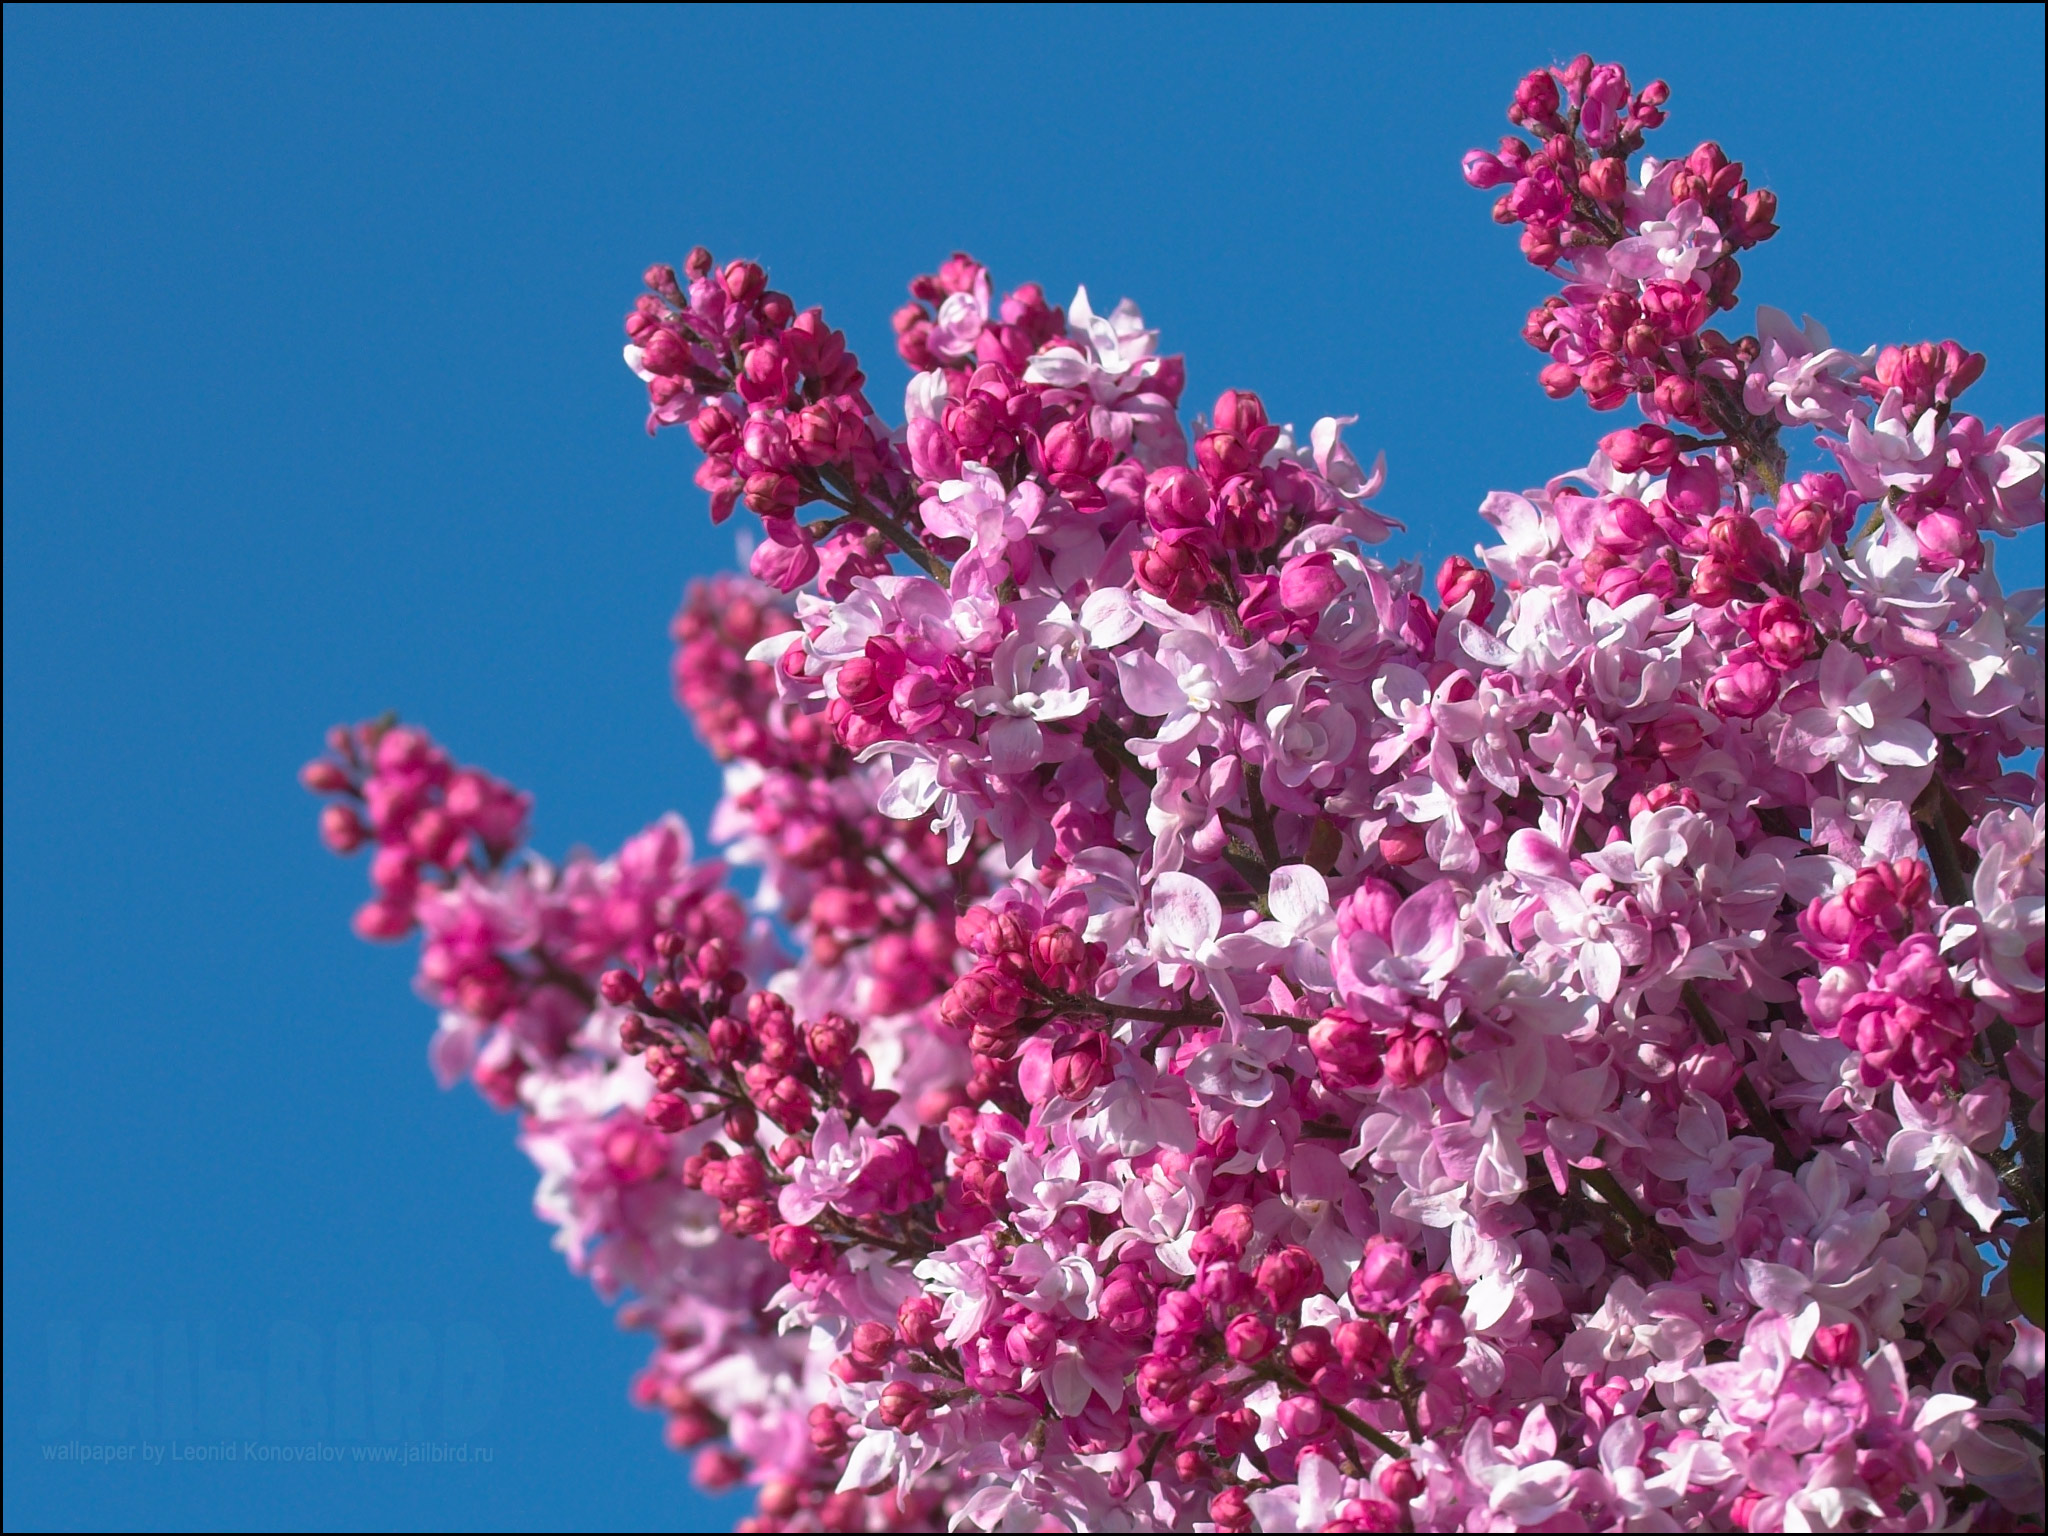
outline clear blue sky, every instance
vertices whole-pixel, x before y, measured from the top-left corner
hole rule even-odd
[[[1974,406],[2009,420],[2042,404],[2042,10],[1956,8],[872,10],[8,10],[5,14],[5,1522],[11,1527],[659,1526],[719,1522],[624,1392],[641,1353],[548,1248],[509,1122],[431,1084],[408,952],[370,951],[346,932],[363,873],[320,852],[293,772],[328,723],[393,707],[537,794],[540,845],[611,844],[670,805],[703,824],[717,780],[666,697],[664,627],[685,577],[731,563],[730,540],[709,530],[682,435],[649,443],[618,327],[643,266],[702,243],[769,262],[777,284],[848,329],[890,402],[901,383],[886,324],[908,277],[964,246],[1010,282],[1134,297],[1190,364],[1192,402],[1249,384],[1289,419],[1358,412],[1358,448],[1389,450],[1387,509],[1437,552],[1471,545],[1479,496],[1583,462],[1597,423],[1540,397],[1518,324],[1543,287],[1456,172],[1459,152],[1494,138],[1514,78],[1584,48],[1674,84],[1667,154],[1714,135],[1781,196],[1785,233],[1749,261],[1745,295],[1822,317],[1848,345],[1953,335],[1992,354]],[[242,1395],[256,1437],[390,1433],[491,1447],[489,1466],[57,1465],[45,1444],[230,1428]]]

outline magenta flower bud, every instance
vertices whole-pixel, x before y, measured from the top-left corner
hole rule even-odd
[[[1465,616],[1475,623],[1483,624],[1492,612],[1496,588],[1492,576],[1463,557],[1454,555],[1447,558],[1440,567],[1436,577],[1436,585],[1442,607],[1447,610],[1455,608],[1468,597],[1473,601]]]
[[[1448,1061],[1448,1052],[1441,1034],[1429,1029],[1405,1029],[1391,1033],[1384,1047],[1382,1066],[1387,1081],[1397,1087],[1410,1087],[1428,1080],[1443,1070]]]
[[[842,1016],[835,1013],[809,1025],[805,1032],[805,1045],[812,1060],[822,1071],[836,1073],[850,1060],[858,1038],[858,1028]]]
[[[1721,560],[1739,581],[1754,583],[1769,580],[1779,568],[1778,552],[1754,518],[1737,512],[1726,512],[1714,518],[1707,528],[1706,539],[1709,553]]]
[[[1321,1398],[1311,1393],[1289,1395],[1281,1401],[1277,1413],[1277,1419],[1283,1434],[1294,1439],[1310,1439],[1324,1428],[1326,1416]]]
[[[1215,571],[1203,550],[1191,539],[1169,539],[1161,536],[1133,556],[1133,573],[1142,587],[1183,612],[1193,613],[1201,606],[1203,595],[1216,579]]]
[[[379,942],[389,942],[402,939],[410,933],[414,922],[412,907],[409,899],[392,898],[387,896],[367,902],[356,910],[351,920],[351,928],[362,939]]]
[[[689,1101],[680,1094],[660,1093],[650,1099],[644,1111],[644,1118],[647,1124],[662,1132],[675,1132],[685,1129],[696,1121],[696,1111]]]
[[[1808,659],[1817,648],[1817,635],[1797,600],[1780,594],[1742,615],[1741,622],[1754,641],[1763,660],[1777,671],[1790,671]]]
[[[896,1349],[896,1335],[886,1324],[870,1321],[863,1321],[855,1326],[848,1352],[856,1361],[866,1367],[878,1368],[886,1364]]]
[[[1610,353],[1602,352],[1592,358],[1581,373],[1581,385],[1591,406],[1597,410],[1615,409],[1626,399],[1632,388],[1632,379],[1626,364]]]
[[[1225,1329],[1225,1346],[1230,1358],[1240,1364],[1255,1364],[1267,1357],[1279,1343],[1279,1336],[1271,1323],[1257,1313],[1244,1313],[1232,1319]]]
[[[1652,393],[1652,401],[1656,410],[1666,416],[1690,425],[1701,426],[1708,425],[1700,418],[1697,388],[1691,379],[1676,375],[1667,375],[1659,380]]]
[[[1337,1358],[1337,1352],[1329,1330],[1319,1326],[1312,1325],[1297,1329],[1287,1351],[1288,1361],[1293,1370],[1305,1379],[1313,1377]]]
[[[1518,83],[1508,115],[1512,122],[1533,126],[1551,126],[1557,124],[1560,99],[1557,82],[1548,70],[1540,69],[1531,72]]]
[[[1349,1320],[1340,1324],[1333,1335],[1337,1355],[1345,1367],[1356,1375],[1369,1381],[1376,1381],[1387,1371],[1392,1359],[1391,1343],[1385,1330],[1379,1323],[1369,1320]]]
[[[726,267],[720,279],[725,294],[736,303],[749,304],[765,290],[766,273],[758,264],[747,260],[735,260]],[[704,270],[709,273],[709,252],[704,252]],[[693,249],[691,256],[693,263],[702,247]],[[692,270],[692,276],[703,275]]]
[[[1261,477],[1248,474],[1233,477],[1218,490],[1213,518],[1218,540],[1226,551],[1262,551],[1273,543],[1279,532],[1279,509],[1266,491]]]
[[[878,1415],[884,1424],[906,1434],[915,1433],[929,1417],[929,1399],[915,1384],[905,1381],[891,1381],[883,1387],[877,1405]]]
[[[1381,1493],[1398,1506],[1407,1507],[1425,1491],[1426,1484],[1411,1460],[1402,1460],[1389,1465],[1378,1474],[1377,1483]]]
[[[1517,173],[1506,165],[1495,155],[1479,149],[1467,151],[1461,162],[1461,171],[1468,184],[1476,189],[1485,190],[1512,182],[1517,179]]]
[[[783,592],[795,591],[817,574],[820,563],[815,547],[799,534],[794,541],[781,537],[782,528],[795,529],[794,523],[781,524],[770,522],[767,529],[769,537],[756,547],[749,559],[749,571],[758,579]]]
[[[749,509],[764,518],[788,518],[794,513],[799,503],[800,489],[797,480],[780,470],[764,469],[749,475],[744,484],[743,497]]]
[[[1218,1210],[1210,1219],[1209,1230],[1241,1255],[1255,1234],[1254,1218],[1252,1208],[1244,1203],[1233,1203]]]
[[[1217,429],[1234,434],[1258,451],[1257,439],[1269,428],[1269,417],[1260,397],[1254,392],[1231,389],[1223,391],[1214,403],[1212,419]]]
[[[1698,463],[1681,463],[1673,466],[1666,478],[1665,500],[1675,514],[1690,522],[1703,522],[1720,506],[1722,490],[1720,478],[1710,465]]]
[[[1211,486],[1219,486],[1234,477],[1249,473],[1257,468],[1257,459],[1243,439],[1228,431],[1216,430],[1205,434],[1197,441],[1195,454],[1198,468]]]
[[[1042,1367],[1051,1362],[1059,1340],[1059,1326],[1048,1313],[1033,1312],[1009,1328],[1004,1337],[1004,1348],[1010,1360],[1019,1367]]]
[[[846,1424],[842,1422],[841,1415],[827,1403],[812,1404],[808,1414],[809,1438],[813,1447],[822,1458],[834,1459],[843,1454],[849,1442]]]
[[[1405,1244],[1377,1235],[1367,1240],[1363,1262],[1350,1278],[1349,1296],[1360,1312],[1392,1313],[1402,1309],[1413,1285],[1413,1267],[1410,1253]]]
[[[644,1003],[645,995],[639,978],[631,972],[623,969],[613,969],[605,971],[600,978],[598,990],[602,1000],[610,1006],[622,1007]]]
[[[1378,1081],[1381,1074],[1380,1052],[1371,1026],[1340,1009],[1326,1013],[1309,1031],[1309,1044],[1321,1075],[1333,1088],[1369,1087]]]
[[[1053,1090],[1064,1098],[1076,1100],[1083,1099],[1110,1081],[1112,1074],[1112,1046],[1106,1033],[1092,1030],[1068,1043],[1053,1057],[1052,1070]]]
[[[1281,600],[1279,578],[1269,573],[1254,573],[1240,578],[1241,589],[1246,593],[1238,608],[1239,619],[1249,637],[1265,640],[1275,645],[1298,643],[1314,632],[1319,615],[1303,615],[1288,609]]]
[[[909,1298],[900,1305],[897,1316],[897,1329],[906,1345],[915,1350],[928,1351],[938,1342],[940,1306],[928,1296],[920,1295]]]
[[[1209,1519],[1219,1531],[1235,1533],[1248,1531],[1252,1528],[1253,1518],[1245,1490],[1239,1486],[1233,1485],[1223,1489],[1211,1497],[1208,1504]]]
[[[1279,579],[1280,602],[1289,610],[1304,615],[1319,615],[1346,590],[1346,583],[1336,568],[1335,557],[1330,551],[1324,550],[1295,556],[1283,565]]]
[[[1553,399],[1566,399],[1580,388],[1578,371],[1566,363],[1558,361],[1546,365],[1539,373],[1539,383],[1546,394]]]
[[[369,833],[353,807],[343,804],[330,804],[322,808],[318,822],[319,834],[323,843],[335,854],[349,855],[362,845]]]
[[[1200,1300],[1186,1291],[1172,1289],[1159,1297],[1155,1326],[1155,1351],[1161,1354],[1176,1357],[1186,1353],[1206,1325],[1205,1308]]]
[[[693,1480],[699,1487],[711,1492],[720,1492],[738,1485],[745,1477],[748,1467],[747,1462],[737,1454],[721,1447],[710,1447],[700,1452],[693,1462],[691,1474]]]
[[[1923,565],[1939,569],[1952,569],[1973,573],[1982,563],[1982,543],[1975,529],[1961,518],[1947,511],[1936,511],[1922,516],[1913,527]]]
[[[1263,1301],[1275,1312],[1289,1312],[1304,1299],[1322,1288],[1322,1267],[1307,1249],[1297,1245],[1288,1245],[1267,1254],[1258,1264],[1254,1279],[1255,1289]]]
[[[1178,1361],[1162,1358],[1155,1354],[1140,1362],[1136,1375],[1136,1385],[1142,1399],[1169,1407],[1177,1406],[1184,1402],[1192,1385],[1192,1378]]]
[[[742,433],[743,451],[765,470],[780,473],[786,472],[794,461],[789,425],[783,419],[773,416],[757,416],[749,419]],[[751,509],[768,515],[761,506],[756,504],[753,494],[754,479],[750,477],[748,498]],[[790,480],[792,500],[788,504],[793,510],[795,481]]]
[[[657,326],[642,344],[641,366],[650,373],[668,377],[685,375],[693,366],[688,345],[676,331],[670,328]]]
[[[830,1265],[832,1256],[830,1245],[809,1227],[785,1224],[772,1227],[768,1237],[768,1247],[772,1258],[794,1273],[810,1272]]]
[[[1254,1443],[1259,1424],[1259,1417],[1255,1411],[1240,1407],[1216,1415],[1213,1442],[1218,1455],[1226,1464],[1234,1461],[1246,1448]]]
[[[1462,1351],[1467,1336],[1462,1316],[1454,1302],[1431,1307],[1416,1335],[1418,1349],[1431,1361],[1451,1360]],[[1428,1302],[1426,1281],[1424,1295],[1418,1298],[1418,1308]]]
[[[1652,473],[1667,473],[1677,462],[1676,434],[1654,423],[1644,424],[1609,434],[1601,440],[1601,448],[1616,469],[1628,475],[1647,470]]]
[[[1823,1325],[1815,1331],[1809,1347],[1809,1353],[1816,1362],[1827,1367],[1852,1367],[1860,1362],[1861,1354],[1859,1331],[1853,1322]]]
[[[1702,691],[1703,702],[1724,719],[1753,720],[1768,711],[1778,695],[1778,676],[1755,647],[1745,647],[1731,655],[1707,682]]]
[[[1693,602],[1703,607],[1716,608],[1724,605],[1737,594],[1741,584],[1736,574],[1726,562],[1716,556],[1709,555],[1700,559],[1694,568],[1689,594]]]
[[[1212,508],[1210,492],[1202,477],[1186,467],[1172,466],[1153,472],[1145,489],[1144,504],[1147,521],[1158,532],[1207,529]]]
[[[1610,156],[1596,161],[1580,179],[1581,190],[1597,201],[1616,205],[1622,201],[1628,186],[1626,161]]]
[[[1402,823],[1387,829],[1378,839],[1377,850],[1382,858],[1395,867],[1403,867],[1424,857],[1427,850],[1425,829],[1410,823]]]
[[[350,790],[353,786],[349,775],[340,765],[321,759],[315,759],[302,767],[298,776],[302,786],[312,793],[340,793]]]

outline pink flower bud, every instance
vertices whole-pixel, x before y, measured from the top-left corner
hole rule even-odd
[[[1212,505],[1210,493],[1202,477],[1186,467],[1172,466],[1153,472],[1146,487],[1144,501],[1147,522],[1158,532],[1208,529]]]
[[[1693,602],[1703,607],[1716,608],[1724,605],[1737,594],[1741,584],[1735,572],[1720,557],[1709,555],[1699,559],[1694,569],[1689,594]]]
[[[1204,594],[1217,577],[1206,553],[1191,539],[1171,539],[1160,537],[1133,555],[1133,572],[1139,584],[1183,612],[1193,613],[1201,606]]]
[[[647,1124],[663,1132],[681,1131],[695,1122],[696,1111],[689,1101],[680,1094],[662,1093],[651,1097],[643,1114]]]
[[[1424,828],[1408,823],[1402,823],[1388,828],[1378,839],[1377,848],[1382,858],[1395,867],[1403,867],[1424,857],[1426,850],[1426,834]]]
[[[1390,1032],[1384,1047],[1382,1065],[1386,1079],[1396,1087],[1409,1087],[1428,1080],[1443,1070],[1449,1058],[1442,1035],[1431,1029],[1406,1029]]]
[[[1242,1487],[1233,1485],[1223,1489],[1211,1497],[1208,1504],[1209,1519],[1219,1531],[1236,1533],[1252,1530],[1253,1520],[1247,1494]]]
[[[748,1465],[742,1457],[721,1447],[711,1447],[700,1452],[692,1463],[692,1479],[698,1486],[710,1492],[720,1492],[738,1485],[744,1480]]]
[[[1340,1009],[1325,1014],[1310,1030],[1309,1043],[1320,1073],[1326,1082],[1335,1088],[1370,1087],[1381,1077],[1380,1053],[1372,1029],[1365,1023]]]
[[[368,831],[353,807],[343,804],[330,804],[322,808],[318,822],[319,834],[323,843],[333,852],[344,855],[354,852],[367,839]]]
[[[1055,1092],[1067,1099],[1082,1100],[1110,1081],[1112,1074],[1112,1047],[1106,1034],[1100,1031],[1091,1031],[1068,1042],[1054,1056],[1052,1064],[1052,1085]]]
[[[929,1416],[929,1400],[915,1384],[905,1381],[891,1381],[883,1387],[877,1405],[877,1413],[884,1425],[907,1434],[915,1433]]]
[[[1750,609],[1741,616],[1740,623],[1755,643],[1759,654],[1768,665],[1781,672],[1792,670],[1809,658],[1817,648],[1816,633],[1797,600],[1783,595],[1775,595],[1765,603]]]
[[[1653,404],[1657,410],[1666,416],[1691,425],[1705,426],[1709,424],[1700,419],[1697,388],[1691,379],[1675,375],[1668,375],[1658,381],[1652,393]]]
[[[1279,578],[1279,597],[1283,606],[1299,615],[1319,615],[1345,591],[1346,583],[1336,568],[1335,557],[1330,551],[1324,550],[1295,556],[1282,567]]]
[[[861,1365],[872,1368],[878,1368],[886,1364],[893,1355],[896,1347],[896,1335],[887,1325],[872,1321],[864,1321],[855,1325],[848,1353]]]
[[[816,548],[799,533],[793,542],[780,536],[781,528],[796,529],[793,523],[769,525],[769,537],[756,547],[749,559],[749,571],[758,579],[783,592],[795,591],[818,573],[820,563]]]
[[[303,766],[300,771],[299,780],[303,787],[314,793],[339,793],[347,791],[354,786],[347,772],[339,765],[323,759],[316,759]]]
[[[1256,1364],[1270,1354],[1279,1342],[1279,1335],[1270,1322],[1256,1313],[1244,1313],[1232,1319],[1225,1329],[1225,1346],[1230,1358],[1240,1364]]]
[[[824,1072],[838,1072],[850,1059],[858,1038],[858,1028],[839,1014],[828,1014],[825,1018],[809,1025],[805,1032],[805,1044],[812,1061]]]
[[[1322,1288],[1322,1267],[1307,1249],[1297,1245],[1287,1245],[1267,1254],[1259,1263],[1255,1272],[1254,1285],[1262,1300],[1275,1312],[1289,1312],[1304,1299]]]
[[[1470,597],[1471,605],[1464,616],[1473,622],[1483,624],[1492,613],[1496,588],[1492,576],[1461,556],[1454,555],[1447,558],[1440,567],[1435,580],[1442,608],[1450,611]]]
[[[1947,511],[1936,511],[1922,516],[1914,526],[1922,563],[1931,568],[1974,572],[1983,562],[1983,545],[1975,529],[1961,518]]]
[[[1778,676],[1754,647],[1745,647],[1730,656],[1703,687],[1703,702],[1718,715],[1726,719],[1752,720],[1767,712],[1777,698]]]
[[[1378,1380],[1390,1366],[1392,1355],[1391,1343],[1385,1330],[1379,1323],[1369,1320],[1349,1320],[1338,1325],[1334,1337],[1337,1355],[1347,1369],[1368,1381]]]
[[[897,1329],[906,1345],[915,1350],[930,1350],[938,1341],[939,1304],[927,1296],[919,1295],[910,1298],[900,1305],[897,1316]]]
[[[602,1000],[610,1006],[622,1007],[645,1004],[645,995],[639,978],[631,972],[623,969],[614,969],[605,971],[600,978],[598,990]]]
[[[1377,1481],[1380,1492],[1397,1505],[1406,1507],[1425,1492],[1426,1484],[1411,1461],[1403,1460],[1390,1464],[1379,1473]]]
[[[1609,434],[1601,440],[1601,448],[1615,468],[1626,474],[1647,471],[1654,474],[1667,473],[1677,463],[1677,435],[1654,423],[1644,424]]]
[[[1461,163],[1461,171],[1470,186],[1482,190],[1511,183],[1517,179],[1517,173],[1502,162],[1497,156],[1482,150],[1474,149],[1465,154]]]
[[[1309,1439],[1319,1433],[1324,1426],[1326,1415],[1324,1405],[1319,1397],[1311,1393],[1289,1395],[1281,1401],[1277,1413],[1277,1420],[1282,1433],[1293,1439]]]
[[[1626,400],[1634,384],[1626,364],[1611,354],[1603,352],[1595,355],[1582,370],[1580,383],[1590,405],[1597,410],[1615,409]]]
[[[1598,160],[1581,178],[1580,187],[1588,196],[1605,203],[1616,204],[1621,202],[1628,186],[1626,162],[1620,158],[1609,157]]]
[[[1311,1378],[1338,1357],[1330,1331],[1320,1326],[1311,1325],[1298,1329],[1289,1344],[1287,1354],[1290,1367],[1305,1379]]]
[[[1709,552],[1724,563],[1738,580],[1752,584],[1768,580],[1778,571],[1780,563],[1777,550],[1753,517],[1736,512],[1726,512],[1714,518],[1707,528],[1706,539]]]
[[[1385,1237],[1375,1236],[1367,1240],[1363,1262],[1350,1278],[1349,1293],[1354,1305],[1362,1312],[1393,1313],[1403,1308],[1413,1285],[1413,1269],[1411,1255],[1406,1245]]]

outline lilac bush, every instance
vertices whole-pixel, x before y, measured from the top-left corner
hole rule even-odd
[[[1998,427],[1962,408],[1985,359],[1952,341],[1852,350],[1768,307],[1733,338],[1742,253],[1775,233],[1775,202],[1712,142],[1672,160],[1643,153],[1668,91],[1582,57],[1516,87],[1511,136],[1463,165],[1556,288],[1524,325],[1549,395],[1634,411],[1577,470],[1482,504],[1490,540],[1433,575],[1367,554],[1392,528],[1337,418],[1298,434],[1239,389],[1184,425],[1182,369],[1133,306],[998,288],[965,254],[916,280],[894,326],[909,376],[901,427],[884,422],[844,338],[745,261],[653,267],[626,326],[653,430],[687,430],[714,520],[759,519],[747,574],[694,586],[674,624],[676,693],[726,772],[707,859],[672,815],[605,857],[550,863],[524,848],[527,797],[390,720],[337,730],[307,774],[331,848],[373,850],[364,938],[423,937],[418,988],[441,1012],[432,1065],[517,1114],[559,1249],[656,1345],[634,1388],[708,1487],[754,1486],[753,1530],[2040,1530],[2042,1490],[2043,799],[2040,592],[2003,593],[1995,541],[2043,521],[2042,418]]]

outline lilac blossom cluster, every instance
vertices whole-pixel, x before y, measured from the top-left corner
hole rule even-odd
[[[1712,143],[1670,162],[1641,154],[1669,93],[1584,57],[1516,88],[1513,137],[1464,165],[1561,289],[1529,318],[1547,392],[1640,411],[1576,471],[1482,504],[1492,539],[1434,573],[1375,561],[1378,485],[1326,417],[1301,438],[1240,389],[1182,427],[1183,370],[1132,306],[1009,291],[963,254],[915,281],[894,328],[911,376],[900,428],[879,419],[845,340],[744,261],[654,268],[626,327],[655,430],[681,424],[702,450],[713,519],[759,518],[750,573],[693,587],[674,625],[676,693],[727,774],[711,830],[726,862],[700,861],[673,817],[603,859],[522,854],[526,799],[389,721],[338,732],[306,776],[337,852],[375,844],[365,938],[424,933],[419,988],[443,1013],[432,1062],[518,1112],[559,1248],[657,1342],[635,1389],[707,1486],[757,1489],[749,1530],[2004,1530],[2041,1528],[2044,836],[2043,742],[2041,592],[2004,593],[1989,542],[2043,521],[2042,418],[1997,428],[1959,406],[1984,361],[1951,341],[1849,353],[1769,308],[1733,340],[1705,324],[1735,304],[1738,253],[1774,233],[1775,203]],[[725,864],[758,874],[743,903]]]

